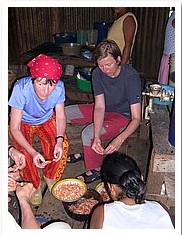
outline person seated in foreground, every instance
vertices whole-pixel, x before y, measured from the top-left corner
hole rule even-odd
[[[21,226],[19,225],[11,214],[12,213],[8,212],[8,230],[21,229],[41,229],[41,226],[34,214],[31,205],[31,198],[34,193],[36,190],[33,185],[32,183],[24,182],[17,182],[17,180],[21,180],[22,179],[18,177],[18,172],[17,174],[18,169],[23,169],[26,164],[24,160],[25,160],[25,156],[15,148],[13,146],[9,146],[9,156],[15,161],[15,165],[12,167],[13,171],[8,172],[8,192],[13,192],[14,190],[19,201],[21,212]],[[58,222],[53,222],[44,227],[44,229],[71,229],[70,225],[66,223],[61,221],[56,221]]]
[[[135,160],[128,156],[124,154],[118,152],[114,152],[106,156],[101,167],[101,178],[104,183],[105,188],[107,192],[112,200],[110,203],[106,203],[98,206],[94,211],[91,218],[90,225],[90,229],[174,229],[172,222],[168,213],[158,202],[146,200],[145,197],[146,185],[142,178],[141,172]]]
[[[30,201],[31,197],[35,191],[36,189],[34,188],[32,183],[25,183],[27,182],[17,183],[12,177],[8,177],[8,190],[16,190],[16,194],[18,198],[20,206],[21,212],[21,226],[17,223],[11,213],[8,213],[8,229],[13,230],[17,228],[18,229],[41,229],[41,225],[40,224],[36,218],[33,212]],[[64,222],[60,221],[61,222],[53,222],[43,228],[46,229],[55,228],[60,229],[71,229],[70,225]]]

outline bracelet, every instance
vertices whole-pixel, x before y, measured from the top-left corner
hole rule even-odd
[[[55,139],[56,143],[57,141],[58,138],[62,138],[64,143],[64,137],[60,135],[59,137],[58,135]]]
[[[9,153],[11,148],[15,147],[12,145],[11,144],[8,148],[8,155],[11,155]]]

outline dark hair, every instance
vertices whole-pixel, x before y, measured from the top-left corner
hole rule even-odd
[[[135,200],[135,203],[139,204],[143,203],[145,198],[145,188],[146,188],[145,184],[141,178],[141,172],[135,160],[125,154],[117,152],[113,152],[112,154],[108,154],[104,159],[101,168],[101,178],[109,195],[111,196],[110,191],[108,185],[108,183],[112,184],[116,184],[122,189],[122,193],[121,198],[126,197],[131,198]]]
[[[94,52],[94,60],[97,65],[98,60],[100,60],[108,56],[109,55],[113,56],[113,57],[116,61],[119,55],[121,58],[121,52],[117,44],[112,40],[107,40],[100,42],[97,46]]]

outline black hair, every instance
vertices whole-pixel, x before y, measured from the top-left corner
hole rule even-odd
[[[52,79],[47,79],[46,77],[46,80],[44,84],[45,85],[49,83],[51,86],[58,84],[56,83],[58,82]],[[37,81],[39,82],[44,78],[31,78],[32,82],[32,84],[34,84],[36,79],[40,79]]]
[[[104,183],[106,190],[110,196],[111,198],[111,193],[108,186],[108,183],[112,184],[116,184],[121,188],[122,192],[121,198],[126,197],[131,198],[135,200],[135,203],[140,204],[144,202],[145,196],[145,192],[146,186],[144,182],[141,177],[141,173],[140,169],[135,160],[125,154],[118,152],[114,152],[111,154],[106,155],[103,161],[101,168],[101,178]]]

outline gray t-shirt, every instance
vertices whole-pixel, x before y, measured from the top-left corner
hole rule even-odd
[[[130,106],[131,104],[140,103],[141,101],[141,82],[139,74],[131,65],[121,65],[121,69],[120,73],[117,77],[113,78],[106,76],[98,67],[93,71],[92,76],[92,83],[93,87],[94,95],[95,96],[102,94],[104,94],[105,100],[106,109],[104,110],[107,112],[115,112],[123,115],[128,118],[131,118]]]

